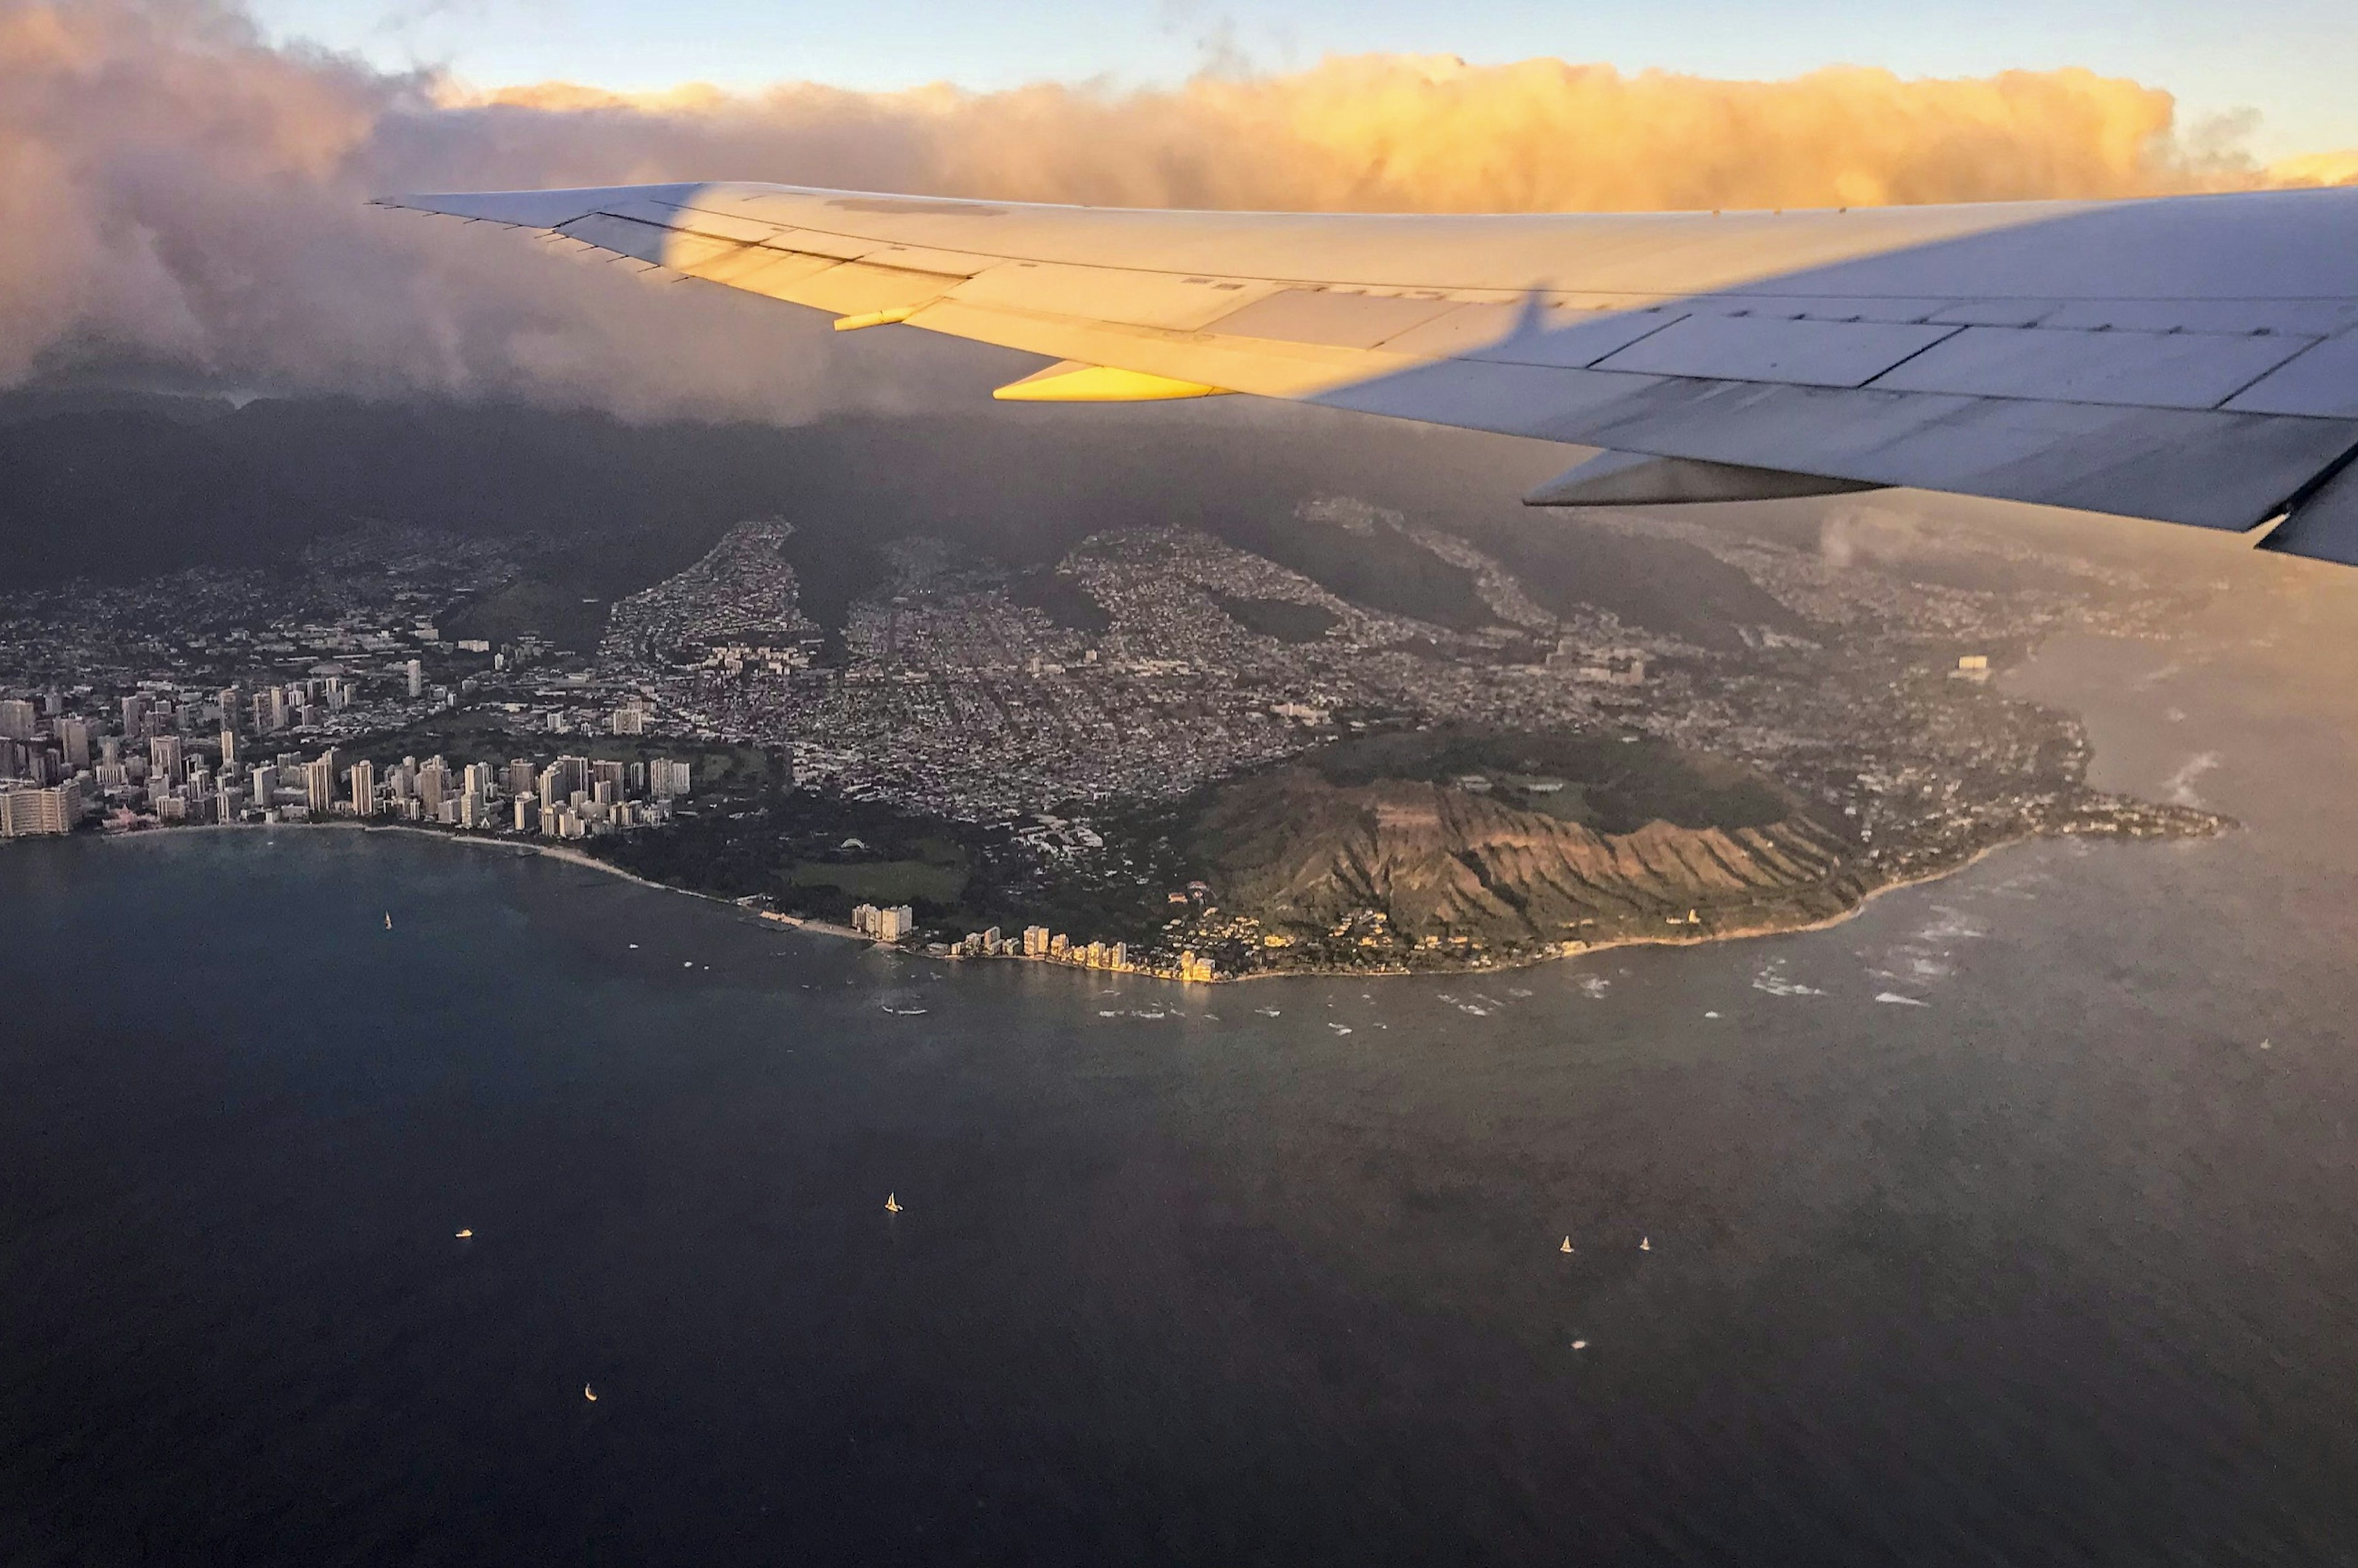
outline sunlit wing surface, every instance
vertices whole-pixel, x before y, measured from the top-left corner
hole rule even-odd
[[[1608,449],[1529,497],[1537,504],[1621,504],[1910,486],[2242,531],[2288,514],[2266,546],[2358,565],[2358,188],[2097,203],[2042,202],[1780,213],[1436,216],[1186,212],[1045,206],[741,184],[684,184],[597,189],[406,196],[384,204],[528,228],[643,264],[834,313],[843,328],[895,322],[1052,357],[1058,364],[1001,391],[1013,399],[1121,401],[1239,392]]]

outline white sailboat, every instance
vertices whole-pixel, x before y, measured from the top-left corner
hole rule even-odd
[[[1650,1251],[1650,1238],[1641,1238],[1640,1248],[1641,1251]]]
[[[1564,1254],[1572,1254],[1574,1249],[1567,1234],[1563,1238],[1559,1250]]]
[[[894,1195],[889,1193],[885,1207],[887,1213],[897,1214],[903,1212],[903,1206],[898,1205]]]
[[[598,1397],[591,1386],[585,1384],[583,1390],[585,1400],[590,1402],[596,1402]]]
[[[384,929],[389,930],[393,930],[393,924],[388,911],[384,914]]]

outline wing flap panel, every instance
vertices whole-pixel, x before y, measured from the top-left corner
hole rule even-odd
[[[2358,332],[2351,332],[2315,345],[2289,361],[2227,402],[2226,408],[2256,413],[2346,418],[2358,417]]]
[[[1617,313],[1552,311],[1503,341],[1471,353],[1470,358],[1500,362],[1565,368],[1585,368],[1683,320],[1683,312],[1648,309]]]
[[[1666,457],[1996,497],[2234,530],[2255,527],[2358,441],[2358,422],[2275,418],[2206,411],[2156,409],[1631,375],[1452,361],[1317,396],[1317,402],[1370,412]]]
[[[1675,322],[1595,362],[1600,370],[1725,380],[1845,387],[1859,386],[1959,330],[1955,328],[1891,323],[1797,321],[1758,318],[1696,315]]]
[[[674,237],[671,230],[659,225],[596,211],[575,219],[557,228],[555,232],[590,245],[654,265],[662,265],[667,246]]]
[[[681,263],[681,269],[700,278],[781,300],[793,301],[795,285],[841,264],[830,257],[802,254],[757,245],[736,248],[702,261]]]
[[[1239,304],[1267,296],[1274,286],[1220,277],[1182,276],[1012,261],[980,273],[956,290],[957,299],[977,306],[1098,319],[1128,325],[1192,332],[1237,309]]]
[[[954,291],[924,306],[909,319],[912,326],[1084,364],[1114,367],[1258,395],[1301,399],[1410,364],[1394,356],[1309,344],[1214,337],[1061,316],[1048,312],[981,306]]]
[[[2280,336],[2234,336],[2185,332],[2089,331],[1971,327],[1880,377],[1876,385],[1888,390],[2190,409],[2213,407],[2296,354],[2314,341]]]
[[[786,286],[778,297],[848,317],[920,308],[964,280],[958,277],[857,262],[835,265]]]
[[[671,223],[683,232],[741,243],[759,244],[773,241],[782,232],[782,225],[698,206],[687,206],[672,209]]]
[[[1412,297],[1331,290],[1288,288],[1278,290],[1207,323],[1207,329],[1222,334],[1368,350],[1452,310],[1454,301],[1437,297]]]

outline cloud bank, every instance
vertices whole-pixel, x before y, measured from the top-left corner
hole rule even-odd
[[[406,189],[581,185],[720,178],[1058,201],[1303,210],[1516,211],[1837,205],[2146,193],[2358,178],[2358,156],[2329,155],[2269,172],[2240,157],[2234,134],[2188,135],[2166,92],[2077,70],[1924,81],[1846,67],[1774,82],[1727,81],[1538,59],[1498,68],[1397,56],[1337,59],[1292,75],[1210,76],[1173,90],[1120,92],[1055,84],[979,94],[944,88],[871,95],[795,82],[741,96],[699,88],[631,97],[564,83],[481,93],[428,74],[390,74],[306,48],[272,48],[231,0],[0,0],[0,385],[98,362],[265,390],[453,394],[601,406],[623,415],[800,418],[850,398],[906,397],[924,379],[907,345],[841,341],[794,310],[697,286],[653,286],[611,267],[561,263],[511,232],[442,224],[363,207],[368,195]]]

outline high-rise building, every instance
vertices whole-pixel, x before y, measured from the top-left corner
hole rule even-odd
[[[611,733],[618,736],[644,734],[644,709],[633,706],[615,709],[610,717],[610,729]]]
[[[438,820],[442,803],[450,791],[450,780],[447,765],[440,757],[431,759],[418,770],[416,779],[416,793],[429,817]]]
[[[468,763],[464,769],[463,788],[466,795],[487,802],[491,799],[495,790],[494,769],[490,763]]]
[[[36,733],[38,715],[34,702],[21,699],[0,699],[0,738],[25,741],[31,741]]]
[[[69,834],[79,824],[82,813],[78,787],[70,782],[48,788],[14,788],[0,794],[0,838]]]
[[[311,812],[324,814],[333,809],[335,795],[334,753],[330,752],[319,758],[302,764],[302,769],[307,808]]]
[[[80,769],[91,767],[93,763],[92,742],[94,736],[93,726],[88,721],[75,717],[59,719],[56,727],[65,762],[70,768]]]
[[[423,690],[423,672],[421,660],[412,659],[406,664],[406,693],[412,698],[421,697]]]
[[[351,770],[351,795],[355,814],[364,818],[378,815],[379,806],[376,792],[375,770],[372,762],[363,759],[354,762]]]
[[[252,797],[254,805],[266,810],[276,806],[279,776],[279,769],[273,763],[259,763],[254,767],[251,777]]]
[[[505,772],[505,787],[509,795],[519,796],[535,793],[536,785],[536,773],[529,760],[516,757],[508,762]]]
[[[123,698],[121,704],[124,736],[135,740],[143,735],[146,718],[152,705],[150,698],[143,695],[133,695]]]
[[[649,763],[650,792],[657,797],[666,797],[688,795],[691,791],[691,765],[687,762],[657,759]]]
[[[148,739],[150,788],[173,786],[182,782],[184,760],[182,743],[178,736],[158,735]]]
[[[226,772],[235,766],[238,761],[238,732],[233,728],[224,727],[221,732],[220,739],[222,770]]]
[[[514,826],[516,832],[529,832],[536,823],[536,798],[529,790],[514,794]]]

